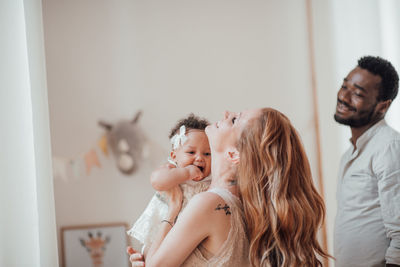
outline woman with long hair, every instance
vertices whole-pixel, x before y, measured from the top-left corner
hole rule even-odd
[[[244,209],[247,232],[250,244],[250,263],[254,266],[323,266],[317,255],[324,257],[328,256],[321,247],[317,239],[317,233],[323,222],[325,213],[325,209],[323,200],[314,187],[309,163],[301,141],[297,132],[287,117],[278,111],[270,108],[261,109],[261,115],[254,119],[242,133],[238,143],[238,149],[240,156],[240,161],[238,171],[240,194]]]
[[[323,222],[325,213],[324,203],[314,187],[309,163],[299,136],[287,117],[278,111],[270,108],[243,111],[239,113],[225,112],[223,119],[207,127],[206,131],[210,144],[212,160],[212,182],[210,191],[198,194],[197,201],[187,206],[178,219],[175,225],[164,225],[164,230],[159,233],[159,242],[150,249],[146,259],[146,266],[178,266],[182,264],[186,266],[253,266],[274,267],[323,266],[318,257],[328,257],[327,253],[320,246],[317,239],[317,233]],[[171,197],[170,207],[171,218],[175,218],[180,208],[180,190],[172,190],[167,194]],[[143,255],[136,253],[132,248],[128,248],[132,266],[140,266],[143,262]],[[215,192],[227,192],[230,197],[215,196]],[[209,258],[202,256],[201,251],[208,251]],[[231,253],[223,253],[227,248],[235,248],[237,251],[230,249]],[[185,264],[194,258],[197,264]],[[239,243],[242,250],[237,250]],[[239,255],[239,261],[234,260]],[[242,220],[237,217],[240,213]],[[214,231],[219,226],[220,230]]]

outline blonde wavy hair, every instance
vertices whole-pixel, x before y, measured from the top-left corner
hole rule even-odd
[[[250,127],[243,131],[238,144],[238,150],[240,154],[240,162],[238,168],[238,179],[241,198],[244,206],[245,219],[250,246],[250,261],[252,266],[282,266],[286,267],[299,266],[323,266],[317,255],[324,258],[329,256],[322,248],[317,239],[317,233],[324,220],[325,209],[323,200],[314,187],[309,163],[301,141],[297,132],[286,116],[276,110],[269,108],[264,108],[259,117],[249,122]]]

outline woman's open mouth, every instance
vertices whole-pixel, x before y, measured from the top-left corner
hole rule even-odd
[[[203,174],[204,169],[205,168],[201,166],[197,166],[200,170]]]

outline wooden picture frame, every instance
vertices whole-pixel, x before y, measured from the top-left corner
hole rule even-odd
[[[106,224],[80,225],[62,227],[60,232],[61,238],[62,264],[63,267],[126,267],[130,266],[128,254],[126,252],[126,248],[129,243],[128,237],[126,233],[128,226],[126,223],[110,223]]]

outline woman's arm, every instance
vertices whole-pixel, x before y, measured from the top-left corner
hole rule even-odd
[[[169,267],[180,266],[202,241],[209,237],[211,232],[215,214],[215,199],[213,198],[214,194],[206,192],[203,192],[193,197],[190,201],[185,209],[180,215],[176,223],[172,228],[167,222],[162,223],[162,227],[155,242],[151,246],[146,257],[146,267],[161,266]]]
[[[178,185],[188,180],[203,178],[203,175],[199,168],[193,165],[189,165],[183,168],[178,168],[169,163],[164,165],[153,171],[150,178],[151,184],[154,189],[158,191],[165,191],[169,190]]]

